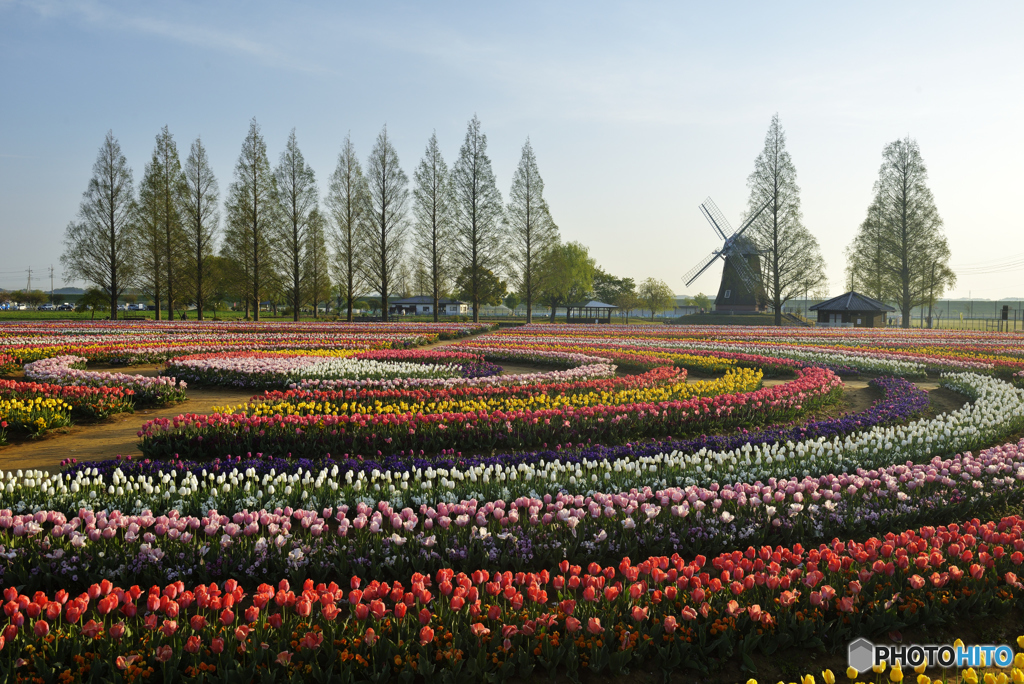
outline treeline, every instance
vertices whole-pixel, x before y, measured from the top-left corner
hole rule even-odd
[[[320,305],[330,300],[351,320],[356,300],[371,293],[379,294],[385,320],[392,297],[418,294],[430,296],[436,321],[441,298],[453,296],[469,301],[476,321],[482,305],[525,302],[528,320],[536,303],[555,308],[598,293],[623,306],[637,303],[644,288],[601,271],[580,243],[563,243],[544,196],[544,185],[530,140],[525,142],[506,202],[498,189],[479,119],[471,119],[457,159],[449,168],[434,134],[409,180],[385,127],[362,163],[350,138],[345,138],[323,194],[301,151],[293,129],[274,167],[257,120],[251,121],[223,201],[202,140],[197,137],[182,164],[174,136],[163,127],[136,190],[132,172],[112,131],[104,138],[76,219],[66,229],[62,261],[66,278],[84,280],[100,288],[109,299],[112,318],[117,316],[117,301],[130,288],[140,290],[157,301],[157,316],[188,304],[196,306],[201,320],[204,306],[227,298],[239,302],[258,321],[262,301],[285,302],[296,321],[303,306],[318,314]],[[657,306],[663,305],[667,286],[662,283]]]

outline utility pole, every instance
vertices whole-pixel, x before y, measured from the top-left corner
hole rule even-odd
[[[52,307],[54,304],[54,289],[53,285],[54,271],[52,263],[49,268],[49,272],[51,288],[50,287],[51,303],[50,301]]]
[[[30,266],[27,270],[28,275],[28,279],[27,284],[26,293],[31,292],[31,287],[32,269]]]

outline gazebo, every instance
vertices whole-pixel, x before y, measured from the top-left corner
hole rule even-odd
[[[586,302],[570,303],[566,306],[567,311],[566,320],[569,323],[602,323],[607,324],[611,322],[611,313],[619,307],[595,300],[591,300]]]
[[[811,311],[816,311],[818,325],[828,326],[857,327],[884,327],[887,313],[894,312],[894,308],[874,299],[858,293],[851,291],[810,307]]]

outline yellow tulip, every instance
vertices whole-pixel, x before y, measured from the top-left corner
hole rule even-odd
[[[827,669],[822,673],[825,684],[835,684],[836,679],[834,673],[829,669]]]
[[[848,667],[846,671],[846,676],[851,680],[855,680],[859,677],[859,671],[852,667]]]
[[[897,665],[891,669],[889,677],[892,682],[898,683],[903,680],[903,674],[901,668]]]
[[[1024,649],[1024,635],[1020,636],[1018,636],[1016,642],[1017,640],[1018,647]]]
[[[968,682],[968,684],[978,684],[978,678],[977,674],[973,668],[969,668],[963,671],[961,675],[964,681]]]
[[[996,684],[1008,684],[1009,678],[1005,672],[999,672],[995,678]]]
[[[959,649],[964,647],[964,643],[961,639],[957,638],[953,643],[954,647]]]
[[[1024,670],[1016,666],[1011,672],[1012,681],[1016,684],[1024,684]]]
[[[747,680],[746,684],[757,684],[757,682],[754,678]]]
[[[990,672],[985,674],[983,678],[984,684],[996,684],[996,679],[993,673]]]
[[[1014,657],[1013,666],[1016,668],[1024,669],[1024,653],[1017,653]]]
[[[882,663],[872,666],[872,670],[877,674],[881,674],[885,672],[886,668],[886,663],[882,661]]]
[[[931,684],[931,679],[927,675],[923,674],[918,674],[917,679],[916,677],[917,684]]]
[[[815,684],[815,679],[813,675],[807,674],[801,679],[801,684]]]
[[[915,673],[920,674],[924,672],[927,666],[927,662],[923,662],[917,666],[913,668]]]

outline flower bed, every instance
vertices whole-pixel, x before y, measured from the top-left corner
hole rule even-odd
[[[25,365],[25,376],[36,381],[67,385],[102,387],[118,386],[132,391],[135,401],[147,404],[165,404],[184,400],[186,383],[177,381],[172,377],[147,377],[131,374],[88,371],[84,369],[87,359],[68,355],[39,360]]]
[[[590,493],[592,486],[645,487],[651,466],[664,464],[666,449],[687,454],[712,452],[711,446],[735,451],[749,444],[766,445],[794,443],[797,449],[818,448],[821,437],[842,438],[868,428],[902,422],[927,405],[927,394],[899,378],[873,380],[887,395],[864,412],[796,427],[749,431],[730,436],[717,436],[657,443],[470,457],[452,454],[428,459],[411,455],[372,459],[297,459],[262,457],[216,459],[202,462],[135,460],[70,464],[63,477],[78,480],[81,493],[68,498],[67,483],[24,486],[21,477],[9,480],[11,496],[16,489],[22,506],[39,507],[59,496],[72,511],[82,505],[100,505],[127,511],[159,506],[160,497],[134,495],[111,497],[106,492],[119,479],[118,470],[127,477],[125,483],[151,489],[150,479],[181,488],[185,476],[191,476],[190,492],[178,503],[194,513],[206,508],[227,509],[335,504],[336,498],[368,501],[369,491],[400,507],[407,499],[416,504],[469,498],[520,497],[549,482],[562,491]],[[803,473],[807,466],[794,458],[780,463],[780,470],[787,464]],[[591,471],[598,466],[601,477],[583,478],[584,469]],[[678,473],[669,472],[661,480],[678,484]],[[265,476],[276,478],[273,493],[266,490]],[[253,496],[256,491],[264,491],[264,499]],[[300,480],[279,478],[298,475]]]
[[[290,355],[260,352],[241,352],[222,354],[207,354],[178,357],[168,362],[166,372],[195,383],[257,388],[283,388],[306,379],[343,380],[355,382],[370,382],[389,381],[398,378],[428,378],[433,379],[455,377],[462,374],[462,366],[449,363],[441,365],[403,361],[382,361],[352,357],[352,350],[341,355],[323,356],[306,354]]]
[[[530,674],[538,665],[552,675],[564,668],[573,678],[580,669],[616,674],[641,663],[654,664],[666,673],[684,667],[705,670],[710,659],[770,653],[782,645],[838,647],[860,634],[869,637],[947,617],[998,614],[1017,605],[1024,589],[1016,574],[1024,560],[1024,521],[1015,516],[998,521],[923,527],[860,541],[739,549],[713,557],[653,556],[637,563],[626,557],[611,565],[561,563],[536,573],[440,570],[391,583],[352,577],[346,582],[306,580],[299,590],[286,581],[261,584],[251,593],[231,578],[222,584],[173,584],[126,588],[104,580],[77,596],[64,590],[30,596],[9,585],[5,590],[4,657],[0,672],[6,679],[49,672],[52,662],[64,663],[73,678],[88,666],[90,677],[196,675],[210,671],[223,678],[278,680],[329,669],[349,681],[378,681],[381,674],[440,681],[445,674],[460,673],[475,680]]]
[[[12,373],[19,369],[20,365],[15,357],[9,354],[4,353],[0,353],[0,375]]]
[[[176,356],[217,351],[296,349],[363,349],[408,348],[443,339],[453,339],[483,332],[491,328],[489,324],[451,323],[429,324],[351,324],[331,322],[309,323],[276,323],[214,322],[192,323],[142,321],[126,322],[98,321],[93,323],[75,322],[16,323],[5,325],[0,334],[0,353],[8,353],[22,363],[56,356],[73,355],[85,357],[91,362],[138,364],[164,361]]]
[[[307,393],[296,398],[272,399],[268,396],[240,407],[214,408],[217,413],[242,413],[246,415],[319,415],[408,413],[424,414],[480,412],[515,412],[524,410],[559,409],[567,407],[606,406],[685,400],[694,397],[753,391],[761,385],[761,375],[748,369],[729,371],[723,378],[687,383],[685,373],[662,367],[663,375],[672,378],[671,382],[655,382],[642,387],[635,382],[615,380],[584,383],[573,386],[560,385],[558,392],[544,386],[519,386],[491,387],[489,392],[414,391],[387,393],[396,395],[385,400],[332,398],[336,393]],[[656,377],[656,371],[651,371],[635,378],[645,379]],[[413,394],[423,397],[418,400],[410,400]]]
[[[71,410],[71,416],[75,418],[98,419],[116,413],[133,411],[132,397],[135,391],[122,387],[99,387],[22,382],[11,380],[0,380],[0,399],[57,398],[68,404]]]
[[[412,449],[438,451],[454,447],[481,449],[537,447],[547,443],[579,442],[586,440],[608,443],[705,430],[712,424],[717,426],[772,422],[795,417],[801,411],[836,397],[842,384],[829,370],[803,369],[796,381],[747,393],[618,406],[568,407],[562,409],[428,414],[308,416],[246,416],[230,414],[197,415],[188,413],[173,419],[158,419],[145,423],[140,431],[142,453],[150,458],[199,457],[213,453],[263,452],[301,457],[329,453],[368,453]]]
[[[28,398],[0,398],[0,445],[7,444],[7,431],[36,436],[50,429],[67,426],[71,421],[71,406],[61,399],[49,397],[32,397]]]
[[[453,377],[316,378],[300,372],[239,410],[248,415],[188,415],[144,427],[147,459],[73,465],[62,473],[0,473],[0,584],[11,584],[0,621],[4,666],[45,680],[48,663],[78,655],[95,676],[263,680],[314,679],[326,670],[346,681],[394,676],[426,681],[528,678],[539,668],[574,679],[581,667],[604,673],[653,662],[667,671],[730,659],[743,662],[784,645],[843,647],[852,639],[943,619],[988,615],[1016,606],[1024,588],[1015,573],[1024,561],[1024,519],[979,523],[1017,509],[1024,499],[1024,441],[992,447],[1024,427],[1024,392],[1007,383],[1024,353],[1024,342],[1013,337],[924,333],[635,326],[525,326],[443,349],[404,348],[403,332],[344,333],[329,340],[325,329],[269,333],[237,357],[265,363],[413,365],[451,368]],[[839,395],[838,373],[887,372],[911,375],[956,368],[939,382],[974,402],[933,418],[918,417],[930,404],[928,393],[902,378],[874,378],[885,397],[858,414],[791,422]],[[570,368],[515,376],[494,376],[503,359]],[[797,375],[792,382],[754,390],[761,372]],[[686,369],[725,375],[685,384]],[[617,378],[611,362],[644,372]]]
[[[207,582],[245,576],[246,587],[261,579],[372,573],[379,579],[399,579],[416,570],[450,567],[466,571],[492,564],[516,571],[540,570],[567,558],[571,563],[612,562],[624,556],[718,553],[738,546],[823,541],[839,536],[882,534],[911,525],[932,524],[1004,508],[1024,501],[1024,441],[986,450],[975,456],[968,453],[917,464],[839,474],[700,487],[646,488],[586,495],[559,494],[492,501],[466,500],[398,509],[386,501],[352,504],[331,490],[326,473],[316,478],[283,475],[251,479],[232,475],[224,480],[237,495],[221,499],[228,511],[197,511],[202,485],[197,477],[162,484],[170,498],[161,499],[158,484],[136,496],[127,477],[114,479],[115,495],[98,508],[87,494],[98,488],[82,475],[54,494],[53,503],[66,502],[64,510],[51,508],[20,515],[0,509],[0,543],[8,554],[0,559],[0,582],[16,576],[25,591],[84,585],[128,571],[136,582],[162,582],[180,579]],[[258,502],[275,488],[300,490],[304,508],[248,509],[249,494]],[[139,509],[137,496],[160,508],[122,515],[121,510]],[[67,493],[82,496],[77,513]]]

